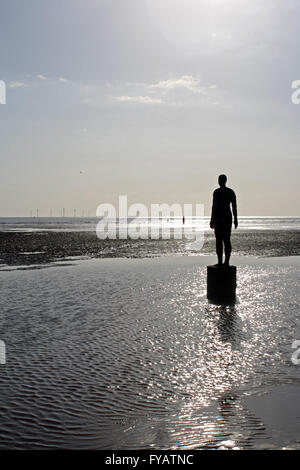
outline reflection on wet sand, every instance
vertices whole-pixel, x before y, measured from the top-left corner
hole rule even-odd
[[[177,257],[132,260],[91,260],[78,262],[76,266],[54,267],[50,269],[6,272],[1,273],[0,319],[1,337],[9,346],[7,363],[0,377],[2,393],[0,397],[1,419],[0,448],[76,448],[80,449],[203,448],[256,448],[270,443],[270,430],[265,427],[259,407],[255,412],[245,399],[257,394],[266,394],[274,385],[298,380],[298,368],[287,366],[299,311],[298,266],[255,263],[239,265],[238,302],[234,305],[208,303],[206,297],[206,260]],[[287,424],[280,418],[284,425],[276,434],[276,447],[287,445],[296,447],[299,434],[296,422],[291,429],[288,440],[284,437]]]

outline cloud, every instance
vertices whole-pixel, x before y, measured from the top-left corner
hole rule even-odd
[[[148,85],[149,88],[152,89],[162,90],[166,92],[177,89],[186,89],[195,93],[206,94],[206,90],[204,86],[200,87],[200,79],[191,75],[184,75],[179,78],[173,79],[163,80],[153,84]]]
[[[143,104],[160,104],[162,103],[162,99],[160,98],[155,98],[147,96],[130,96],[125,95],[121,96],[116,96],[114,97],[117,101],[122,102],[135,102]]]
[[[49,79],[45,76],[41,74],[38,74],[37,77],[38,79],[43,80],[47,80]]]
[[[59,77],[58,81],[59,79],[59,83],[60,82],[66,83],[70,81],[68,80],[67,79],[63,77]]]
[[[114,99],[120,102],[136,102],[142,104],[154,104],[177,105],[182,105],[189,102],[192,98],[194,104],[195,97],[188,98],[186,91],[191,92],[191,95],[196,94],[202,97],[208,97],[209,95],[208,91],[216,87],[216,85],[204,86],[200,84],[200,78],[190,75],[182,75],[182,76],[159,81],[155,83],[140,82],[126,83],[126,86],[133,88],[130,95],[121,92],[120,94],[114,97]],[[146,89],[150,94],[150,96],[142,93]],[[170,94],[170,98],[166,95]],[[176,92],[176,98],[174,95]]]
[[[15,88],[24,87],[27,85],[23,82],[15,81],[10,81],[9,86],[11,88]]]

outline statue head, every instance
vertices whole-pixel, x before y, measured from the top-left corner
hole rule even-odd
[[[218,179],[218,184],[219,182],[220,187],[225,187],[227,180],[227,179],[226,175],[222,174],[221,174]]]

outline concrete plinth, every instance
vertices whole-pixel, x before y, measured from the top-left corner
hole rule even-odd
[[[216,300],[221,301],[235,301],[236,293],[236,266],[219,266],[207,266],[207,298],[212,301]]]

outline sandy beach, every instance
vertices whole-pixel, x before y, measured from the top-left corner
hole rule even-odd
[[[286,448],[299,449],[299,424],[300,412],[297,396],[300,368],[291,361],[291,342],[300,337],[299,312],[299,257],[262,258],[235,256],[232,261],[238,268],[237,302],[235,306],[218,306],[209,304],[206,298],[206,266],[216,261],[214,256],[193,256],[170,255],[145,259],[101,259],[73,260],[37,266],[44,269],[15,266],[1,273],[1,335],[7,346],[7,364],[0,368],[2,424],[0,432],[0,448],[161,449],[237,448],[241,449]]]
[[[40,265],[72,258],[135,258],[155,257],[172,254],[193,255],[199,256],[215,254],[215,238],[212,231],[205,233],[203,247],[195,248],[187,239],[177,240],[173,239],[167,240],[143,240],[139,239],[135,240],[130,239],[122,240],[98,240],[95,231],[76,232],[54,231],[25,232],[19,230],[15,232],[0,232],[0,269],[5,269],[9,266],[30,265],[36,264]],[[232,243],[236,254],[245,256],[274,257],[300,255],[300,230],[246,230],[232,233]]]

